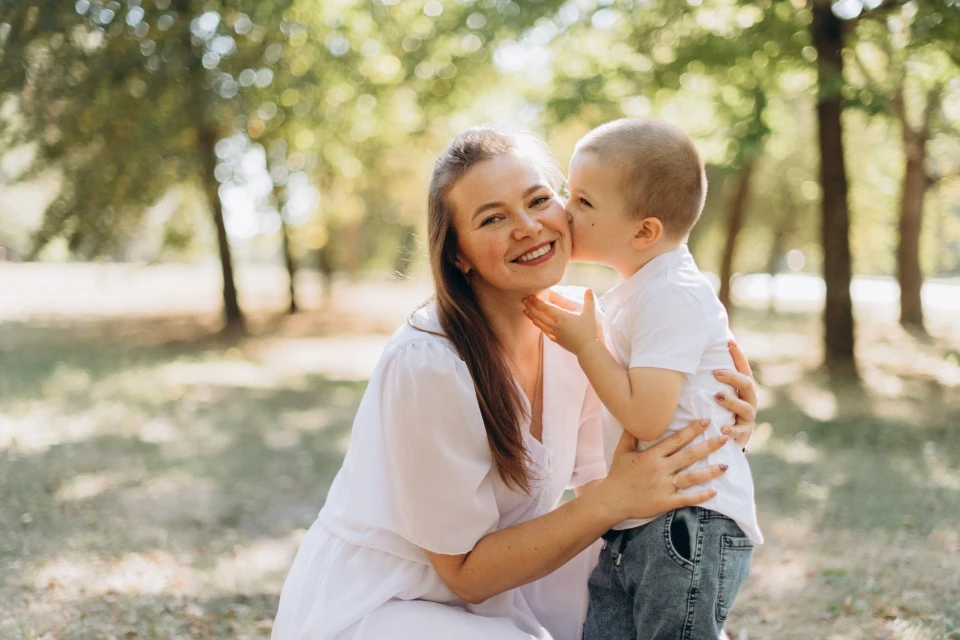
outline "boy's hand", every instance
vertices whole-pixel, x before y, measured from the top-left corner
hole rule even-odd
[[[576,313],[574,304],[554,292],[550,292],[550,299],[553,304],[541,300],[534,295],[524,299],[525,313],[535,325],[545,333],[547,337],[575,355],[579,355],[580,351],[593,342],[598,340],[598,326],[593,291],[588,289],[585,293],[581,313]]]

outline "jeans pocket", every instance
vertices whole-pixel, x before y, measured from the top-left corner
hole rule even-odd
[[[723,535],[720,542],[721,544],[719,564],[718,595],[716,610],[717,621],[723,623],[727,618],[740,589],[748,576],[751,566],[753,543],[749,538],[737,536]]]
[[[684,508],[669,512],[664,519],[663,528],[663,538],[668,556],[681,567],[689,571],[694,571],[694,561],[698,540],[698,518],[695,508]]]

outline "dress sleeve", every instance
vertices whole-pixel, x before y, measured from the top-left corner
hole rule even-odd
[[[678,286],[667,285],[650,292],[643,298],[652,302],[645,304],[635,304],[629,311],[630,368],[646,367],[672,370],[691,375],[696,372],[709,338],[709,323],[705,322],[701,306],[695,297]]]
[[[588,385],[586,391],[581,413],[576,455],[574,469],[568,488],[576,488],[606,476],[607,468],[604,455],[603,442],[601,403],[592,386]]]
[[[382,387],[381,406],[387,489],[390,494],[391,524],[402,537],[427,551],[453,555],[469,552],[479,539],[497,528],[499,514],[491,478],[498,472],[493,463],[472,379],[463,361],[446,344],[423,341],[401,347],[385,368]]]

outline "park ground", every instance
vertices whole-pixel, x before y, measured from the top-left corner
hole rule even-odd
[[[347,445],[353,413],[387,336],[428,293],[423,284],[370,281],[340,284],[331,303],[322,307],[315,282],[302,281],[307,312],[283,317],[282,275],[269,271],[241,270],[242,304],[251,311],[249,337],[217,336],[217,276],[214,268],[0,264],[0,639],[268,638],[281,584],[299,542],[321,505]],[[861,384],[833,380],[820,369],[819,316],[808,308],[771,314],[762,308],[740,310],[733,325],[762,385],[761,413],[750,456],[766,543],[757,550],[751,576],[727,625],[733,639],[881,638],[911,640],[960,638],[960,446],[960,323],[951,311],[931,318],[931,337],[914,337],[895,325],[895,309],[860,304],[857,310]]]

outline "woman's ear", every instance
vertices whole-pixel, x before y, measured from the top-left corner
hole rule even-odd
[[[646,249],[654,245],[663,236],[663,226],[662,221],[654,217],[647,217],[637,223],[636,232],[631,240],[631,247],[637,250]]]
[[[463,258],[462,256],[458,255],[453,262],[454,265],[466,278],[470,272],[470,267]]]

